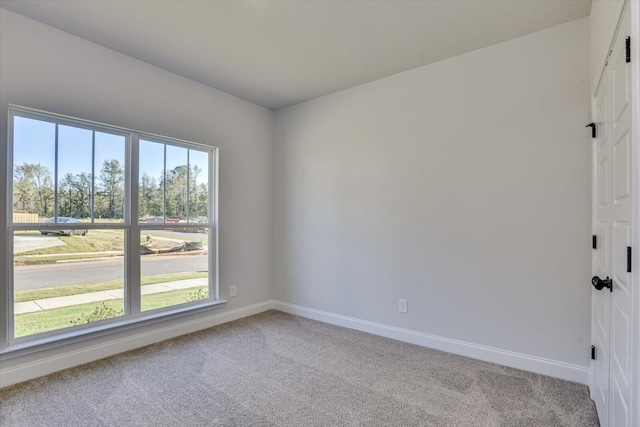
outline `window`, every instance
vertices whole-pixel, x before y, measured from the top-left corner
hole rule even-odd
[[[1,289],[4,297],[2,350],[13,345],[87,334],[100,330],[210,306],[217,302],[217,233],[215,197],[216,148],[16,107],[9,109],[9,175],[7,197],[10,214],[8,220],[7,265],[8,279]]]

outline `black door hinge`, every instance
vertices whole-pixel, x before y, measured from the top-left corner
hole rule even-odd
[[[597,249],[597,235],[593,235],[592,238],[592,249]]]
[[[594,360],[596,359],[596,348],[593,344],[591,347],[591,359]]]
[[[631,247],[627,247],[627,273],[631,273],[632,271],[632,249]]]
[[[591,127],[592,129],[592,138],[596,138],[597,136],[596,128],[596,124],[595,123],[591,123],[585,126],[586,127]]]
[[[626,63],[630,63],[631,61],[631,41],[630,36],[628,36],[625,41],[626,47]]]

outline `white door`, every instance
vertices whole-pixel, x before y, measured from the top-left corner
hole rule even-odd
[[[628,268],[632,235],[631,224],[632,212],[631,163],[631,64],[627,62],[626,38],[631,34],[628,10],[624,16],[596,96],[594,112],[597,126],[597,137],[595,143],[595,224],[597,240],[597,247],[594,259],[594,272],[602,281],[595,279],[592,297],[592,327],[593,343],[596,347],[596,357],[592,364],[593,373],[592,396],[596,404],[602,427],[631,427],[631,393],[632,293],[632,276]],[[603,289],[597,290],[595,285],[599,285]]]
[[[608,73],[604,73],[596,96],[595,105],[595,116],[596,130],[594,174],[595,178],[595,217],[596,249],[593,269],[594,275],[603,279],[610,275],[610,249],[611,245],[610,232],[611,225],[610,218],[611,204],[609,186],[611,167],[610,151],[611,145],[609,135],[609,90]],[[598,290],[594,288],[592,292],[592,343],[595,347],[595,359],[592,365],[592,381],[591,394],[596,406],[602,427],[607,426],[609,399],[609,353],[610,317],[609,308],[611,299],[609,289],[605,288]]]

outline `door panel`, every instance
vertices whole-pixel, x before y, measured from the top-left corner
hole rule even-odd
[[[610,245],[610,240],[608,223],[604,222],[599,222],[597,229],[598,246],[597,257],[597,268],[596,273],[598,276],[601,272],[605,272],[609,271],[609,265],[610,255],[609,251]]]
[[[608,202],[608,197],[607,193],[608,181],[608,149],[607,152],[603,152],[599,153],[599,159],[597,175],[598,177],[597,181],[598,185],[597,191],[598,193],[598,208],[607,208]],[[603,143],[606,144],[606,141]]]
[[[630,162],[630,137],[629,132],[625,132],[619,140],[614,145],[614,167],[614,198],[617,204],[630,196],[631,178],[629,171],[631,167]],[[620,129],[619,125],[617,129]]]
[[[626,61],[625,38],[631,32],[628,24],[625,31],[621,28],[613,50],[611,59],[608,66],[611,67],[612,97],[613,95],[614,127],[621,120],[625,121],[623,115],[629,107],[630,101],[630,73]]]
[[[616,380],[614,380],[613,389],[613,395],[611,417],[611,423],[608,425],[614,427],[620,426],[621,427],[630,426],[630,422],[629,418],[630,412],[625,400],[624,394],[621,390]]]
[[[629,285],[630,275],[627,271],[627,258],[626,249],[631,240],[630,225],[628,222],[615,221],[614,226],[613,253],[613,275],[614,283],[620,287],[619,291],[625,294],[621,296],[626,299],[629,292]]]
[[[612,353],[612,360],[616,368],[622,375],[622,381],[624,385],[628,385],[628,380],[630,371],[629,360],[630,341],[623,339],[628,336],[629,330],[629,319],[624,308],[617,305],[614,300],[613,315],[613,326],[611,331],[612,337],[612,341],[614,345]]]

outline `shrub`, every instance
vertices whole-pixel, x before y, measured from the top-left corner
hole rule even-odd
[[[191,302],[207,298],[207,293],[205,289],[201,288],[200,287],[197,291],[193,292],[190,293],[187,302]]]
[[[123,309],[117,310],[104,302],[96,307],[90,313],[81,315],[78,319],[69,321],[74,325],[79,325],[96,321],[101,320],[117,317],[123,315]]]

